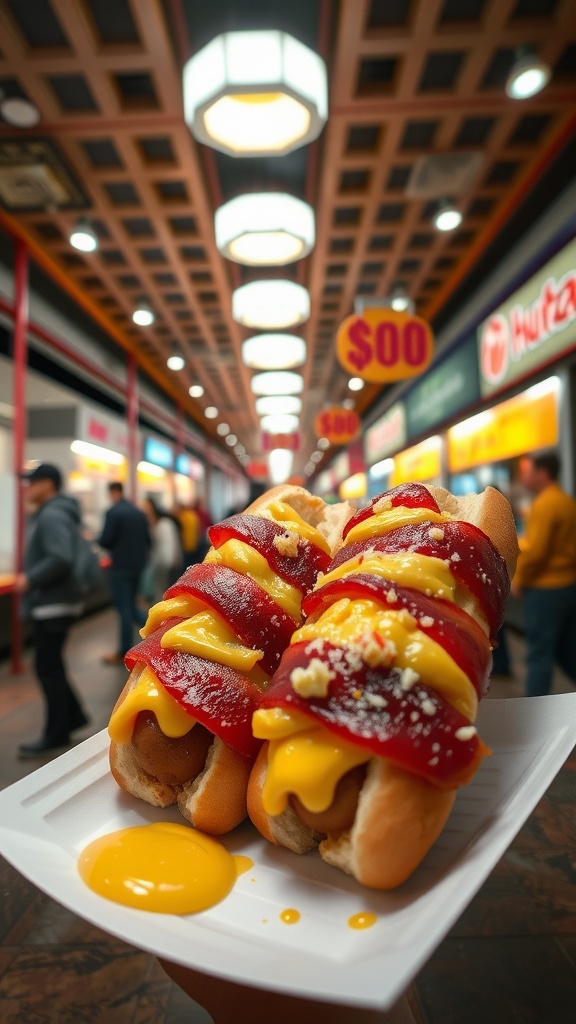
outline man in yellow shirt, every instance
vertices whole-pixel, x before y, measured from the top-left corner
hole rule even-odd
[[[512,588],[512,595],[524,598],[527,667],[526,696],[548,695],[551,688],[553,668],[555,660],[575,683],[576,681],[576,501],[562,490],[558,483],[561,462],[555,453],[546,453],[541,455],[527,456],[521,462],[522,483],[536,495],[528,516],[525,537],[520,541],[521,552]]]

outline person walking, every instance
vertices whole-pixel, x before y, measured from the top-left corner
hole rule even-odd
[[[108,572],[112,600],[118,615],[119,634],[117,650],[103,656],[102,662],[112,665],[124,665],[124,654],[134,645],[134,625],[142,626],[146,620],[146,613],[136,604],[140,578],[149,556],[151,543],[148,521],[143,512],[124,497],[123,485],[119,482],[111,482],[108,487],[111,506],[106,513],[103,529],[96,543],[111,554],[111,566]]]
[[[559,487],[560,460],[554,452],[545,454],[525,456],[521,461],[521,481],[536,496],[528,514],[525,537],[520,540],[521,551],[511,591],[514,596],[523,598],[527,671],[525,692],[528,697],[550,694],[555,661],[576,683],[576,501]]]
[[[77,500],[61,493],[62,474],[56,465],[43,463],[22,477],[27,483],[27,501],[34,509],[28,527],[23,560],[23,570],[15,579],[15,590],[23,595],[22,610],[24,618],[31,618],[34,632],[35,671],[45,699],[45,722],[40,740],[19,746],[20,757],[42,756],[70,743],[70,734],[88,723],[88,717],[68,677],[63,655],[63,650],[70,628],[83,609],[79,586],[74,577],[74,564],[80,527],[80,515]]]
[[[199,546],[201,535],[201,523],[198,514],[193,507],[184,505],[180,502],[176,501],[173,508],[173,515],[179,521],[183,553],[182,572],[185,572],[188,566],[198,561],[196,553]]]
[[[150,524],[152,542],[146,595],[151,602],[156,602],[162,599],[164,593],[182,574],[183,550],[179,522],[160,506],[154,496],[148,496],[144,503],[144,510]]]

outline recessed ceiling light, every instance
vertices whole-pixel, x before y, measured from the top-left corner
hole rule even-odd
[[[348,382],[348,388],[353,391],[359,391],[363,389],[365,385],[364,380],[358,377],[352,377]]]
[[[155,318],[154,314],[149,304],[146,300],[139,300],[138,304],[132,315],[133,322],[139,326],[149,326],[154,322]]]
[[[0,114],[4,121],[13,126],[24,129],[34,127],[40,120],[40,112],[36,106],[30,101],[23,97],[3,97],[0,91]]]
[[[228,445],[232,447],[237,444],[238,439],[236,435],[232,433],[227,436],[225,440],[227,445]]]
[[[433,223],[438,230],[445,232],[452,231],[460,225],[462,221],[462,214],[453,204],[446,200],[440,204],[438,209],[433,219]]]
[[[222,422],[218,424],[216,429],[218,434],[221,436],[225,436],[229,433],[230,429],[229,424],[225,423],[226,422]]]
[[[218,415],[218,409],[214,406],[208,406],[204,411],[206,418],[211,419],[215,419]]]
[[[551,69],[544,61],[540,60],[531,48],[525,46],[518,48],[518,54],[508,76],[505,88],[507,95],[514,99],[524,99],[532,97],[542,90],[548,83],[551,77]]]
[[[327,450],[330,446],[330,441],[324,437],[320,437],[317,442],[317,448],[323,451]]]
[[[95,232],[86,218],[80,218],[77,222],[69,237],[70,244],[76,249],[83,252],[90,252],[95,251],[98,247],[98,239]]]
[[[198,398],[204,396],[204,388],[200,385],[192,385],[189,389],[189,395],[194,398]]]

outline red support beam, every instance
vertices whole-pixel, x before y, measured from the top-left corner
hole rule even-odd
[[[22,568],[24,537],[24,511],[23,488],[20,476],[24,462],[26,431],[26,414],[25,389],[27,358],[27,343],[29,294],[28,290],[29,268],[27,248],[21,240],[15,240],[14,288],[13,381],[14,409],[13,434],[13,468],[14,472],[16,505],[15,568],[16,573],[20,573]],[[11,605],[12,622],[11,641],[11,671],[16,674],[22,671],[22,625],[20,616],[21,602],[20,595],[13,591]]]
[[[128,436],[128,470],[129,474],[128,483],[129,498],[132,502],[137,503],[137,478],[138,448],[138,406],[139,400],[138,396],[137,363],[134,355],[128,353],[127,360],[127,389],[126,393]]]

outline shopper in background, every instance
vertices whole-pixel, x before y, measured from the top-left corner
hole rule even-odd
[[[173,509],[173,513],[179,523],[183,550],[183,557],[182,572],[184,572],[188,566],[200,560],[197,556],[197,552],[201,536],[201,523],[197,511],[191,506],[187,506],[179,502],[175,502]]]
[[[109,570],[109,581],[112,600],[118,614],[119,632],[117,651],[104,656],[102,660],[105,664],[123,665],[125,653],[134,645],[134,625],[143,626],[147,616],[137,603],[138,589],[142,573],[149,557],[151,542],[148,520],[142,511],[125,498],[122,483],[113,481],[108,487],[111,508],[107,511],[102,532],[97,543],[111,554],[111,566]]]
[[[196,561],[202,563],[211,545],[208,534],[208,530],[212,524],[210,516],[206,508],[201,501],[196,501],[195,510],[199,518],[200,524],[200,536],[198,546],[196,552]]]
[[[52,464],[42,463],[22,478],[27,481],[27,503],[34,509],[28,527],[23,562],[23,572],[16,577],[15,590],[24,595],[22,606],[23,616],[32,618],[34,632],[35,670],[44,695],[46,707],[43,734],[38,741],[20,746],[19,751],[21,757],[41,756],[70,743],[70,733],[87,724],[88,718],[68,678],[63,656],[63,648],[71,626],[83,610],[80,590],[73,571],[80,526],[79,508],[76,500],[61,493],[62,479],[60,470]]]
[[[548,695],[551,688],[553,668],[555,660],[572,680],[576,683],[576,501],[562,490],[558,483],[561,462],[555,453],[525,456],[521,462],[521,475],[524,485],[536,496],[529,511],[516,574],[512,586],[512,595],[523,598],[527,661],[526,696]]]
[[[183,552],[180,528],[177,520],[158,504],[154,497],[148,496],[144,503],[144,511],[150,525],[152,543],[148,570],[146,576],[145,594],[151,603],[161,600],[165,591],[178,579],[182,572]]]

